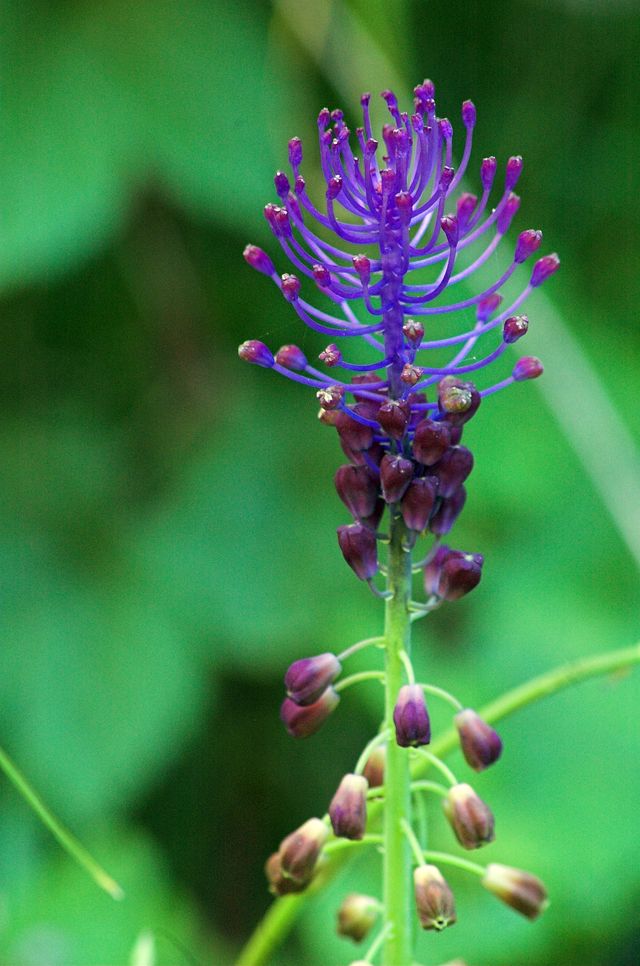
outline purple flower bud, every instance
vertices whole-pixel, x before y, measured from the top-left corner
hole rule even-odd
[[[343,178],[339,175],[334,175],[327,183],[326,195],[329,200],[334,200],[341,192],[343,184]]]
[[[346,444],[350,450],[357,453],[366,450],[370,449],[373,443],[373,428],[366,424],[361,423],[346,412],[342,411],[336,413],[334,424],[339,434],[342,445]],[[363,407],[359,404],[354,407],[354,412],[359,412]]]
[[[328,410],[336,409],[339,405],[344,395],[344,389],[340,386],[332,385],[317,391],[316,396],[322,408]]]
[[[476,109],[474,103],[470,100],[465,100],[462,105],[462,119],[465,127],[470,128],[474,126],[476,121]]]
[[[456,208],[459,227],[461,230],[465,228],[471,217],[478,201],[477,196],[470,193],[463,193],[458,199]]]
[[[339,364],[342,359],[342,354],[336,344],[329,344],[319,355],[319,359],[329,367],[333,367]]]
[[[380,465],[380,480],[383,498],[388,503],[395,503],[401,500],[411,481],[414,469],[412,461],[399,456],[393,456],[387,453],[383,458]]]
[[[538,378],[543,372],[543,367],[542,363],[538,358],[529,356],[520,358],[516,363],[512,373],[513,377],[516,381],[523,381]]]
[[[508,344],[513,344],[525,335],[528,331],[529,321],[526,315],[511,316],[505,320],[503,327],[503,340]]]
[[[414,868],[414,892],[417,912],[419,920],[423,929],[441,931],[456,922],[455,904],[453,894],[449,886],[436,866],[426,864]]]
[[[301,349],[297,345],[290,344],[280,347],[276,354],[275,360],[278,364],[288,369],[300,371],[305,369],[307,365],[307,360]]]
[[[363,774],[367,781],[370,788],[375,788],[383,786],[384,782],[386,758],[386,745],[377,745],[371,753],[367,761],[363,770]]]
[[[330,286],[332,281],[331,275],[329,271],[325,266],[318,264],[314,264],[312,267],[312,273],[315,281],[319,288],[323,289]]]
[[[450,246],[455,247],[458,241],[459,229],[457,218],[452,215],[447,215],[441,219],[440,224]]]
[[[400,378],[402,382],[409,386],[415,386],[422,376],[423,372],[422,368],[410,363],[406,363],[401,371]]]
[[[471,768],[479,772],[496,762],[502,753],[502,742],[496,731],[488,724],[472,709],[464,709],[455,715],[454,722],[458,732],[464,757]]]
[[[285,200],[290,190],[290,183],[285,173],[281,171],[277,171],[274,177],[274,186],[279,197],[283,200]]]
[[[343,526],[337,528],[339,545],[345,560],[361,580],[370,580],[376,573],[378,568],[376,536],[370,530],[360,524],[352,524]]]
[[[444,166],[439,181],[439,189],[444,195],[448,190],[455,175],[455,171],[452,167]]]
[[[361,942],[367,936],[377,920],[379,912],[379,904],[376,899],[362,894],[352,893],[345,897],[338,911],[337,935],[350,938],[356,942]]]
[[[543,283],[549,277],[556,272],[560,265],[560,260],[557,254],[554,253],[543,257],[535,263],[530,282],[532,287],[537,287]]]
[[[249,244],[244,248],[243,255],[247,263],[253,268],[266,275],[270,276],[274,274],[275,270],[273,263],[270,258],[263,250],[256,246]]]
[[[410,417],[410,408],[406,401],[393,400],[389,400],[383,403],[378,411],[377,418],[380,425],[387,434],[393,439],[400,440],[405,435]]]
[[[497,168],[497,162],[495,156],[485,157],[482,161],[480,173],[482,186],[485,191],[491,190],[495,177]]]
[[[419,685],[404,685],[399,692],[393,715],[397,744],[403,747],[417,746],[428,744],[431,738],[430,722],[423,690]]]
[[[295,169],[301,164],[303,155],[302,148],[302,142],[300,138],[294,137],[288,141],[288,155],[291,166]]]
[[[370,517],[375,512],[378,496],[378,486],[372,477],[371,472],[366,465],[355,466],[351,465],[343,465],[335,472],[334,481],[338,495],[352,515],[357,519]]]
[[[455,551],[446,559],[441,570],[438,593],[442,598],[448,601],[455,601],[466,595],[478,585],[481,578],[484,559],[481,554],[468,554]]]
[[[513,156],[508,159],[506,168],[505,185],[505,189],[508,190],[512,189],[518,181],[522,171],[523,164],[523,160],[521,156]]]
[[[415,531],[421,532],[426,528],[434,506],[438,481],[433,477],[421,477],[412,480],[402,500],[401,507],[401,512],[405,523],[408,528]]]
[[[483,887],[501,900],[526,917],[533,920],[547,908],[548,904],[547,892],[542,882],[536,877],[525,871],[495,863],[490,863],[482,880]]]
[[[542,241],[542,232],[539,230],[528,229],[520,233],[517,243],[514,257],[515,263],[522,263],[539,249]]]
[[[474,462],[473,454],[465,447],[461,446],[447,448],[440,461],[434,469],[439,481],[439,487],[438,492],[441,497],[446,498],[452,497],[459,487],[468,477],[472,470]]]
[[[430,466],[438,462],[449,447],[451,439],[449,426],[443,422],[439,422],[424,418],[416,427],[413,446],[413,453],[416,459],[425,466]]]
[[[453,136],[453,128],[451,122],[448,118],[443,118],[438,121],[439,128],[441,135],[444,140],[450,140]]]
[[[487,322],[491,315],[495,312],[502,302],[502,296],[497,293],[494,293],[482,299],[481,299],[477,306],[477,315],[478,321]]]
[[[478,848],[494,840],[494,818],[490,809],[468,784],[460,783],[451,788],[443,802],[443,809],[459,843],[463,848],[470,850]]]
[[[241,359],[250,363],[267,368],[271,368],[274,363],[274,358],[271,352],[265,344],[257,340],[247,340],[240,345],[238,349],[238,354]]]
[[[369,280],[371,273],[371,266],[370,259],[364,254],[354,255],[352,260],[354,268],[361,279],[366,282]]]
[[[347,774],[342,779],[329,807],[329,815],[335,836],[355,840],[362,839],[366,828],[366,811],[368,784],[367,780],[361,775]]]
[[[283,874],[279,852],[271,855],[265,864],[265,874],[269,884],[269,892],[275,896],[280,896],[303,891],[307,886],[308,882],[298,882],[288,877]]]
[[[395,196],[395,201],[401,218],[405,219],[410,216],[413,204],[413,200],[411,194],[406,191],[400,191]]]
[[[294,274],[286,273],[281,276],[281,287],[284,297],[291,302],[295,301],[299,295],[301,284],[299,279]]]
[[[437,536],[443,536],[449,533],[463,509],[466,499],[467,494],[464,486],[460,486],[450,498],[445,498],[441,500],[437,509],[430,519],[429,526],[429,531]]]
[[[519,209],[521,200],[520,197],[513,193],[510,193],[501,212],[499,213],[497,221],[497,229],[500,234],[506,234],[510,227],[513,220]]]
[[[283,874],[299,883],[308,883],[313,875],[318,858],[329,834],[329,830],[323,821],[317,818],[311,818],[282,841],[279,848],[279,855]]]
[[[452,551],[450,547],[444,544],[440,544],[435,551],[424,568],[424,585],[427,596],[439,595],[439,584],[442,567],[445,562],[451,553],[456,553],[456,551]]]
[[[412,344],[419,344],[422,340],[424,336],[424,327],[421,322],[417,322],[412,319],[408,319],[403,326],[403,333],[408,342]]]
[[[327,652],[313,657],[300,659],[294,662],[288,669],[285,675],[284,681],[288,697],[297,704],[303,706],[308,706],[316,702],[327,688],[340,675],[342,668],[340,662],[334,654]]]
[[[305,738],[317,732],[339,703],[340,697],[333,687],[328,687],[314,703],[304,706],[298,704],[289,698],[285,699],[281,705],[280,714],[281,719],[286,729],[291,736],[298,738]]]

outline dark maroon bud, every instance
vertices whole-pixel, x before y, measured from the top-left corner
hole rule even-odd
[[[447,215],[441,219],[441,227],[445,235],[450,246],[455,247],[458,241],[459,229],[457,218],[451,215]]]
[[[371,753],[367,761],[363,770],[363,775],[367,780],[370,788],[376,788],[384,785],[384,781],[386,758],[386,745],[378,745]]]
[[[238,355],[244,361],[264,367],[269,368],[273,366],[274,362],[274,358],[271,352],[265,344],[257,340],[247,340],[240,345],[238,349]]]
[[[363,775],[347,774],[342,779],[329,807],[329,815],[335,836],[355,840],[362,839],[366,828],[366,811],[368,783]]]
[[[399,692],[393,715],[397,744],[403,747],[417,746],[428,744],[431,738],[430,722],[423,691],[419,685],[404,685]]]
[[[336,344],[329,344],[319,355],[319,359],[329,367],[333,367],[340,364],[342,358],[342,354]]]
[[[480,173],[482,186],[485,191],[490,190],[493,184],[497,168],[497,161],[493,155],[482,160]]]
[[[373,532],[361,524],[352,524],[343,526],[337,528],[338,541],[345,560],[361,580],[370,580],[376,573],[378,568],[376,536]]]
[[[417,912],[419,920],[423,929],[441,931],[456,922],[456,914],[453,893],[437,867],[433,865],[424,864],[415,868],[414,873],[414,892]]]
[[[368,282],[371,272],[371,265],[370,260],[365,254],[360,254],[353,256],[352,262],[355,269],[361,280]]]
[[[443,809],[459,843],[463,848],[470,850],[478,848],[494,840],[494,818],[490,809],[468,784],[460,783],[449,789],[447,796],[443,801]]]
[[[522,171],[523,164],[523,160],[521,156],[513,156],[508,159],[506,168],[505,185],[505,189],[508,190],[512,189],[518,181]]]
[[[401,511],[404,522],[409,529],[421,532],[426,528],[434,506],[437,489],[437,479],[433,477],[421,477],[412,480],[402,500]]]
[[[537,378],[544,372],[542,363],[537,357],[523,357],[517,361],[513,371],[513,378],[517,381],[523,381]]]
[[[424,336],[424,327],[421,322],[417,322],[412,319],[408,319],[403,326],[403,333],[408,342],[415,345],[420,343]]]
[[[395,194],[395,201],[401,217],[408,217],[411,213],[413,202],[411,194],[406,191],[402,191]]]
[[[274,184],[277,193],[282,200],[285,200],[290,190],[290,183],[285,173],[281,171],[277,171],[274,177]]]
[[[340,386],[332,385],[317,391],[316,396],[322,408],[329,410],[336,409],[339,405],[344,395],[344,389]]]
[[[302,150],[302,143],[300,138],[294,136],[288,143],[288,151],[289,161],[292,167],[296,168],[301,164],[303,155]]]
[[[358,519],[370,517],[375,511],[378,498],[378,487],[372,476],[371,471],[364,465],[355,466],[351,465],[342,465],[335,473],[334,482],[338,495],[352,515]]]
[[[521,200],[519,196],[512,192],[507,198],[505,204],[498,216],[497,223],[497,229],[500,234],[506,234],[519,209]]]
[[[535,263],[530,282],[531,287],[538,287],[559,268],[560,262],[558,255],[554,253],[550,255],[544,256]]]
[[[410,408],[406,401],[394,400],[389,400],[380,406],[377,416],[378,421],[383,430],[393,439],[399,440],[405,435],[410,416]]]
[[[352,451],[357,453],[370,448],[373,442],[373,428],[366,424],[360,422],[344,411],[340,411],[337,415],[334,424],[340,436],[341,442],[346,445]],[[354,407],[355,412],[359,410],[360,405]]]
[[[297,345],[289,344],[281,347],[276,353],[275,360],[278,364],[288,369],[299,371],[304,370],[307,365],[307,360],[301,349]]]
[[[414,469],[412,461],[399,456],[393,456],[387,453],[383,458],[380,465],[380,480],[383,498],[388,503],[395,503],[401,500],[411,481]]]
[[[284,875],[282,870],[282,866],[279,853],[276,852],[271,855],[265,864],[265,874],[269,884],[269,892],[273,895],[278,897],[289,894],[303,891],[307,886],[309,882],[298,882]]]
[[[329,831],[326,825],[321,819],[311,818],[282,841],[279,848],[279,855],[283,875],[301,883],[309,882],[312,877],[321,851],[329,835]]]
[[[455,171],[452,167],[444,166],[439,181],[439,188],[441,192],[446,194],[449,188],[455,174]]]
[[[463,193],[457,201],[457,216],[460,229],[464,229],[469,221],[477,204],[477,196],[469,193]]]
[[[394,170],[390,168],[385,168],[380,173],[380,178],[382,185],[383,194],[387,194],[394,189],[396,174]]]
[[[447,425],[449,425],[451,436],[451,445],[458,445],[461,441],[463,430],[463,425],[452,425],[447,417]]]
[[[313,657],[300,659],[294,662],[288,669],[285,675],[284,681],[288,697],[297,704],[303,706],[308,706],[316,702],[327,688],[340,675],[342,668],[340,662],[334,654],[328,652]]]
[[[427,596],[439,595],[439,585],[442,567],[445,562],[451,553],[458,553],[445,544],[441,544],[437,548],[424,568],[424,585]]]
[[[416,427],[413,446],[413,453],[416,459],[425,466],[430,466],[438,462],[449,447],[451,439],[450,428],[446,423],[434,421],[428,418],[420,421]]]
[[[312,268],[313,277],[315,281],[320,288],[328,288],[331,284],[332,281],[330,272],[325,266],[318,264],[314,264]]]
[[[453,496],[449,498],[442,499],[436,511],[431,518],[429,524],[429,531],[437,536],[443,536],[449,533],[463,509],[467,495],[464,486],[460,486]]]
[[[247,263],[253,268],[266,275],[270,276],[274,274],[275,270],[273,263],[270,258],[263,250],[256,246],[249,244],[244,248],[243,255]]]
[[[455,601],[466,595],[478,585],[481,578],[484,559],[481,554],[457,554],[449,557],[442,566],[439,585],[439,596],[448,601]]]
[[[467,128],[473,127],[476,121],[476,110],[475,106],[471,100],[465,100],[462,105],[462,117],[464,125]]]
[[[405,384],[413,387],[418,383],[423,374],[423,369],[410,363],[406,363],[401,371],[400,378]]]
[[[482,771],[497,761],[502,753],[502,742],[497,732],[472,709],[463,709],[455,715],[454,722],[459,735],[461,746],[465,759],[471,768],[478,772]]]
[[[468,477],[472,470],[474,462],[473,455],[465,446],[455,446],[448,449],[443,455],[440,461],[434,469],[439,481],[438,494],[444,498],[451,498],[459,487]]]
[[[542,232],[539,230],[528,229],[520,233],[517,243],[514,257],[514,261],[518,263],[522,263],[539,249],[542,241]]]
[[[300,290],[300,281],[294,274],[286,273],[281,276],[281,286],[282,292],[286,299],[291,302],[295,301],[298,298]]]
[[[508,344],[513,344],[525,335],[528,331],[529,321],[527,316],[523,315],[509,317],[505,321],[503,327],[503,340]]]
[[[314,703],[304,706],[298,704],[288,697],[283,701],[280,711],[280,717],[286,729],[291,736],[298,738],[305,738],[317,732],[339,703],[340,697],[333,687],[328,687]]]
[[[376,506],[372,514],[366,517],[363,517],[360,522],[369,529],[373,531],[377,531],[385,509],[387,504],[380,497],[376,502]]]
[[[486,889],[505,903],[529,919],[533,920],[548,907],[547,892],[542,882],[536,877],[525,871],[495,863],[490,863],[487,868],[481,884]]]
[[[343,184],[343,178],[339,175],[334,175],[327,183],[326,195],[329,200],[333,200],[340,194]]]
[[[355,942],[361,942],[369,933],[375,924],[380,910],[380,904],[376,899],[362,894],[352,893],[345,897],[338,911],[338,918],[337,931],[338,935],[350,938]]]
[[[486,322],[497,309],[503,301],[502,296],[497,293],[494,293],[480,300],[476,309],[478,321]]]

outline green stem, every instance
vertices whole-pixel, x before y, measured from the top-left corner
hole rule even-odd
[[[97,885],[117,900],[124,898],[124,892],[115,880],[105,872],[76,838],[60,822],[47,807],[7,754],[0,747],[0,767],[19,793],[68,854],[89,873]]]
[[[411,808],[409,754],[393,740],[389,740],[385,765],[385,781],[383,885],[383,899],[385,910],[385,922],[388,929],[383,948],[382,966],[408,966],[412,961],[412,937],[410,859],[409,847],[402,824],[411,822]],[[392,735],[394,731],[393,714],[399,690],[403,684],[404,660],[410,658],[410,626],[408,606],[411,586],[411,552],[403,546],[405,528],[400,517],[393,514],[388,559],[388,572],[387,588],[390,594],[385,606],[386,685],[385,724]]]
[[[384,672],[371,670],[358,672],[343,679],[334,685],[334,689],[339,692],[353,685],[364,681],[373,680],[383,681],[384,677]]]

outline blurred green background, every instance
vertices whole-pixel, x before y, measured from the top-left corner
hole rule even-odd
[[[1,7],[0,262],[2,408],[0,419],[0,551],[2,558],[0,740],[56,811],[125,887],[128,899],[116,905],[63,854],[4,780],[0,784],[0,962],[5,966],[116,966],[127,963],[141,934],[153,933],[157,966],[227,966],[269,902],[261,866],[282,836],[325,805],[379,719],[378,692],[355,688],[323,731],[307,742],[293,743],[277,720],[284,668],[295,657],[351,643],[380,629],[381,608],[343,566],[333,530],[347,518],[331,486],[341,456],[334,435],[317,424],[314,395],[237,361],[236,344],[253,336],[277,345],[300,338],[298,323],[270,285],[243,264],[242,245],[268,242],[260,207],[274,198],[271,176],[286,160],[286,138],[300,134],[307,144],[305,173],[313,183],[315,115],[324,104],[354,112],[361,91],[395,85],[403,95],[426,75],[436,80],[439,112],[457,121],[461,99],[473,97],[479,117],[471,181],[484,154],[525,156],[518,228],[543,226],[546,251],[560,251],[563,271],[547,286],[551,300],[532,302],[530,346],[547,364],[546,378],[492,398],[467,432],[478,462],[454,543],[486,555],[484,582],[469,599],[416,626],[416,654],[421,672],[474,705],[568,658],[631,644],[638,635],[640,542],[633,440],[640,438],[637,120],[640,19],[633,3],[590,0],[514,0],[510,4],[345,0],[271,4],[256,0],[4,0]],[[453,873],[460,923],[445,935],[420,937],[417,958],[432,965],[460,955],[472,966],[631,966],[639,961],[638,679],[590,682],[504,722],[504,762],[475,783],[496,812],[499,834],[488,858],[532,869],[546,881],[554,902],[534,927]],[[357,948],[333,936],[333,916],[345,890],[376,889],[377,865],[364,861],[310,904],[296,932],[273,960],[280,966],[334,966],[357,958]],[[450,844],[442,820],[434,814],[433,843]]]

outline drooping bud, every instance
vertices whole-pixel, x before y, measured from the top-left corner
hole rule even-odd
[[[443,422],[439,422],[424,418],[416,427],[413,446],[413,452],[416,459],[425,466],[431,466],[439,461],[449,446],[451,441],[449,426]]]
[[[460,486],[451,497],[441,499],[438,507],[430,519],[429,524],[429,528],[430,532],[437,536],[443,536],[449,533],[463,509],[466,499],[467,494],[464,486]]]
[[[420,344],[424,336],[424,327],[422,323],[409,318],[403,325],[403,333],[408,342],[414,345]]]
[[[376,788],[384,785],[384,781],[386,758],[386,745],[378,745],[373,750],[369,756],[363,770],[363,775],[367,780],[370,788]]]
[[[395,503],[400,501],[405,493],[413,476],[413,462],[400,456],[393,456],[385,453],[380,465],[380,480],[383,497],[387,503]]]
[[[297,345],[289,344],[281,347],[277,352],[275,358],[276,363],[288,369],[299,371],[304,370],[307,365],[307,361],[306,357],[302,351]]]
[[[530,282],[531,287],[537,287],[558,270],[560,264],[560,260],[558,255],[554,253],[541,258],[535,263]]]
[[[420,379],[423,373],[422,368],[410,363],[406,363],[401,371],[400,378],[405,384],[412,387],[416,385]]]
[[[519,235],[513,260],[517,263],[522,263],[539,249],[542,241],[542,232],[538,230],[529,229],[524,231]]]
[[[441,931],[456,922],[456,914],[453,893],[438,868],[434,865],[425,864],[414,868],[414,892],[417,912],[419,920],[423,929]]]
[[[379,902],[372,897],[356,893],[351,893],[345,897],[338,911],[337,934],[352,939],[356,942],[361,942],[368,934],[375,924],[379,913]]]
[[[451,788],[443,802],[443,809],[458,841],[463,848],[470,850],[476,849],[494,840],[494,818],[492,812],[469,785],[464,783],[459,783]]]
[[[344,395],[344,389],[340,386],[332,385],[317,391],[316,396],[322,408],[328,410],[332,410],[337,409]]]
[[[279,853],[277,852],[271,855],[265,864],[265,874],[269,884],[269,892],[273,895],[278,897],[289,894],[303,891],[306,887],[308,883],[304,882],[297,882],[283,874],[281,862]]]
[[[421,532],[426,528],[434,506],[437,491],[438,481],[436,477],[421,477],[412,480],[401,502],[401,511],[404,522],[409,529]]]
[[[511,316],[505,320],[503,327],[503,340],[508,344],[513,344],[525,335],[528,331],[529,321],[526,315]]]
[[[472,470],[474,462],[473,454],[464,446],[455,446],[448,449],[444,454],[438,464],[434,467],[433,472],[437,475],[439,482],[439,495],[446,499],[452,497],[461,484],[467,479]]]
[[[340,364],[342,358],[342,354],[336,344],[329,344],[319,355],[319,359],[329,367],[333,367]]]
[[[513,377],[516,381],[523,381],[538,378],[544,371],[542,363],[537,357],[523,357],[517,361],[512,373]]]
[[[329,831],[324,822],[318,818],[311,818],[282,841],[279,848],[279,854],[283,875],[299,883],[309,882],[313,874],[320,853],[328,837]]]
[[[250,363],[267,368],[271,368],[274,363],[274,358],[271,352],[265,344],[257,340],[247,340],[240,345],[238,349],[238,354],[241,359]]]
[[[463,709],[455,715],[454,722],[459,735],[463,755],[471,768],[479,772],[490,766],[498,760],[502,751],[502,742],[497,732],[472,709]]]
[[[281,290],[286,299],[291,302],[295,301],[299,295],[301,284],[299,279],[294,275],[290,273],[284,273],[281,277]]]
[[[404,685],[399,691],[393,715],[397,744],[403,747],[412,747],[428,744],[431,738],[430,722],[423,690],[419,685]]]
[[[338,495],[351,513],[356,519],[367,518],[375,511],[378,495],[378,488],[367,466],[362,465],[356,466],[350,464],[339,467],[334,476],[334,482]]]
[[[283,701],[280,711],[280,717],[286,729],[291,736],[298,738],[308,737],[318,731],[339,703],[340,697],[333,687],[328,687],[314,703],[304,706],[298,704],[288,697]]]
[[[284,681],[288,697],[298,705],[309,706],[318,700],[325,690],[341,673],[342,667],[337,657],[333,653],[327,652],[313,657],[300,659],[291,664],[285,675]]]
[[[442,566],[439,583],[439,596],[448,601],[455,601],[466,595],[478,585],[481,578],[484,559],[481,554],[470,554],[453,551]]]
[[[481,884],[486,889],[505,903],[526,917],[532,920],[538,917],[548,906],[547,892],[543,883],[536,877],[526,871],[496,863],[490,863],[487,868]]]
[[[400,440],[405,434],[410,418],[410,408],[406,401],[390,400],[381,405],[378,411],[377,418],[380,425],[387,434],[393,439]]]
[[[275,268],[271,259],[262,249],[254,245],[248,244],[243,251],[243,256],[248,264],[253,268],[266,275],[270,276],[275,273]]]
[[[337,527],[338,541],[345,560],[361,580],[369,580],[376,574],[378,567],[376,538],[374,533],[360,523]]]
[[[347,774],[342,779],[329,807],[329,814],[333,830],[336,836],[358,841],[363,837],[366,827],[366,811],[368,783],[363,775]]]
[[[372,446],[374,437],[373,428],[367,424],[361,422],[344,411],[336,412],[334,424],[340,436],[341,442],[349,447],[349,449],[357,453],[363,450],[367,450]],[[362,406],[359,404],[354,407],[355,412],[360,412]]]
[[[458,552],[452,550],[447,544],[440,544],[435,551],[430,557],[424,569],[424,585],[427,596],[439,596],[439,585],[442,567],[448,558],[450,554]]]

